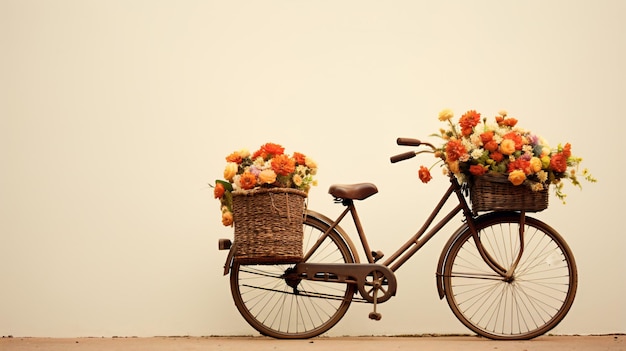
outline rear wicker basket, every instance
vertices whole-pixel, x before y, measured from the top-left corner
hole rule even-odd
[[[506,176],[502,175],[485,174],[485,175],[473,177],[470,183],[470,198],[473,212],[486,211],[500,211],[507,210],[537,212],[544,210],[548,207],[548,188],[546,187],[540,191],[534,191],[529,187],[525,185],[520,185],[516,186],[511,183]]]
[[[287,188],[269,188],[251,191],[247,193],[233,193],[234,240],[235,250],[234,259],[243,264],[261,264],[296,263],[302,260],[303,221],[305,206],[306,193],[295,189]]]

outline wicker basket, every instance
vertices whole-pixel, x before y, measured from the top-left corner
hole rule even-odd
[[[305,206],[306,193],[295,189],[287,188],[269,188],[252,191],[244,194],[233,193],[234,240],[235,248],[234,259],[243,264],[259,264],[296,263],[302,260],[303,221]]]
[[[548,207],[548,189],[547,187],[540,191],[533,191],[530,187],[523,185],[516,186],[510,183],[507,177],[503,175],[486,174],[481,176],[473,177],[470,183],[470,198],[473,212],[486,211],[498,211],[509,210],[535,212],[542,211]]]

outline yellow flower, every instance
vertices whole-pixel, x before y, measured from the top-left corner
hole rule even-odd
[[[224,171],[224,178],[229,181],[232,181],[233,177],[237,174],[238,168],[238,164],[234,162],[228,162]]]
[[[448,162],[448,167],[450,171],[456,174],[460,173],[459,162],[457,161],[451,161],[453,162]]]
[[[510,173],[509,174],[508,179],[512,184],[516,186],[521,184],[526,180],[526,176],[524,172],[521,170],[515,170]]]
[[[233,224],[233,215],[230,211],[226,211],[222,213],[222,224],[225,226],[229,226]]]
[[[530,160],[530,167],[532,172],[535,173],[539,172],[542,169],[543,165],[541,160],[537,157],[532,157]]]
[[[504,117],[506,117],[508,113],[506,110],[501,110],[497,113],[500,115]]]
[[[541,183],[534,183],[531,187],[532,190],[535,191],[540,191],[544,189],[544,185]]]
[[[452,119],[454,115],[453,111],[450,109],[445,109],[440,112],[438,117],[440,121],[446,121]]]
[[[243,158],[246,158],[250,156],[250,152],[249,150],[244,148],[245,149],[238,150],[237,153],[238,154]]]
[[[296,174],[294,174],[292,178],[293,181],[295,186],[300,187],[302,185],[303,181],[302,177],[300,175]]]
[[[547,169],[549,167],[550,163],[550,157],[547,155],[541,157],[542,167],[543,169]]]
[[[510,155],[514,153],[516,149],[515,148],[515,141],[511,139],[503,139],[500,145],[500,152],[505,155]]]
[[[259,177],[260,182],[264,184],[271,184],[275,182],[277,176],[275,172],[271,169],[267,169],[260,172]]]
[[[307,156],[306,158],[305,156],[305,165],[311,169],[311,173],[314,174],[316,173],[317,167],[318,167],[316,162],[314,160]]]

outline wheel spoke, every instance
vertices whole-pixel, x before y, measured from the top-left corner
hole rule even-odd
[[[304,280],[293,272],[293,265],[239,265],[236,261],[231,268],[231,291],[237,308],[249,324],[263,334],[278,338],[309,338],[321,334],[337,323],[347,311],[354,294],[354,286],[344,283]],[[354,263],[350,250],[336,231],[331,231],[329,235],[312,255],[308,262],[317,263]],[[321,221],[308,215],[305,221],[303,247],[305,253],[326,232],[327,226]]]
[[[480,335],[496,339],[529,339],[543,334],[558,324],[567,313],[573,302],[576,290],[577,279],[575,262],[570,250],[559,234],[541,222],[527,216],[523,235],[524,245],[520,243],[519,228],[519,215],[509,214],[488,216],[477,224],[482,245],[487,254],[501,266],[509,269],[519,256],[520,248],[525,249],[510,279],[499,275],[484,261],[471,234],[468,230],[452,245],[443,273],[444,288],[447,300],[452,310],[461,322]]]

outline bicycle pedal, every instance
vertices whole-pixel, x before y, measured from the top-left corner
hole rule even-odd
[[[373,251],[371,252],[374,259],[374,262],[376,262],[384,257],[384,253],[381,251]]]
[[[374,320],[378,321],[382,319],[382,315],[380,313],[376,312],[370,312],[368,317],[373,320]]]

